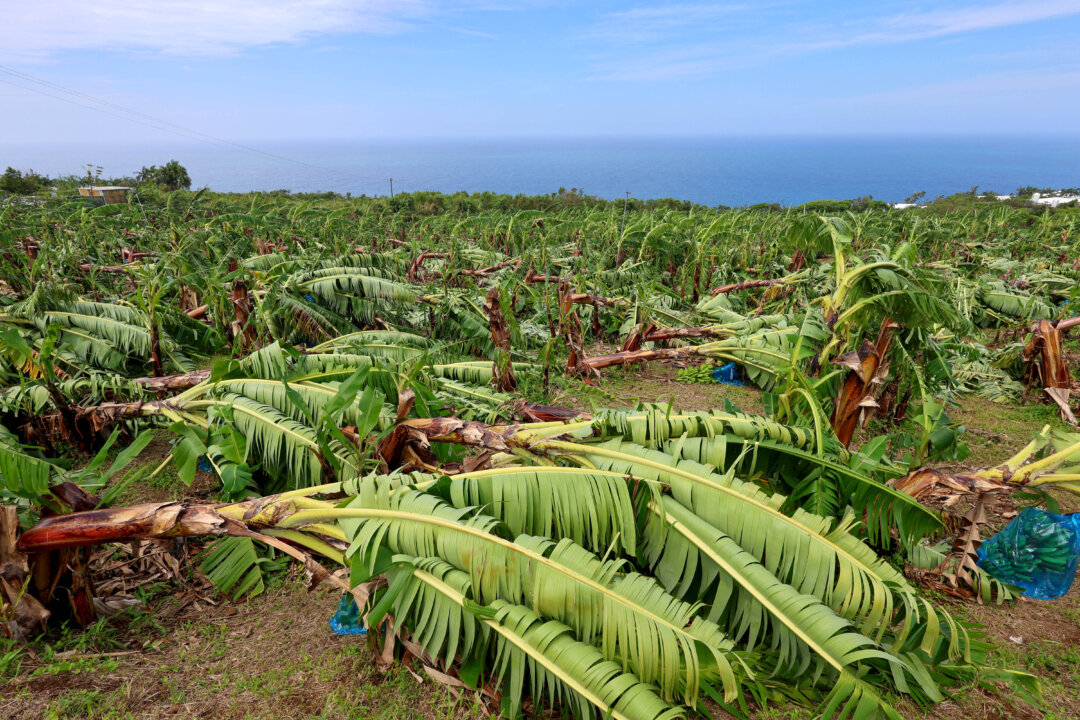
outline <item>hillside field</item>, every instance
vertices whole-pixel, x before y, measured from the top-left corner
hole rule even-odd
[[[900,210],[866,199],[791,207],[709,208],[671,200],[610,202],[569,191],[545,196],[402,194],[388,198],[145,189],[133,204],[97,205],[66,190],[0,198],[0,503],[12,509],[0,518],[26,555],[0,542],[5,587],[0,596],[0,716],[16,718],[246,718],[731,717],[1080,718],[1080,589],[1053,601],[1024,598],[1020,587],[977,567],[977,548],[1029,505],[1064,514],[1080,508],[1080,437],[1075,426],[1080,288],[1080,209],[1012,199],[963,194]],[[377,632],[337,636],[327,624],[345,594]]]

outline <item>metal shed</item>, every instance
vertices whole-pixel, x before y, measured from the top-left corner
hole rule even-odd
[[[128,202],[127,193],[132,188],[123,186],[88,186],[79,188],[80,197],[100,198],[103,204],[119,204]]]

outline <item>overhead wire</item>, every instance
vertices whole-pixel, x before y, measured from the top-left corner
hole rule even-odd
[[[39,88],[21,84],[0,78],[1,83],[124,120],[189,139],[247,152],[273,159],[329,173],[354,182],[359,180],[364,184],[380,184],[386,180],[370,176],[365,176],[268,152],[246,145],[225,139],[166,120],[142,112],[20,71],[0,64],[0,72],[24,81],[34,83],[73,97],[65,97]],[[77,100],[86,100],[91,104]]]
[[[172,133],[188,139],[196,139],[181,130],[170,129],[151,122],[135,119],[94,106],[80,102],[44,91],[40,89],[26,86],[0,78],[0,83],[32,92],[49,97],[81,107],[93,110],[121,119],[126,120],[159,130]]]

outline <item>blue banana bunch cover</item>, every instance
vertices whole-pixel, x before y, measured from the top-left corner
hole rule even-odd
[[[1059,598],[1068,592],[1075,576],[1080,558],[1080,514],[1060,515],[1029,506],[1023,510],[998,533],[979,546],[977,565],[1000,581],[1022,588],[1026,597],[1048,600]]]
[[[741,373],[741,368],[734,361],[730,361],[712,371],[712,378],[716,381],[724,384],[741,386],[747,384],[740,379]]]
[[[351,593],[345,593],[339,603],[338,609],[330,619],[329,624],[332,631],[340,635],[366,635],[367,631],[354,598]]]

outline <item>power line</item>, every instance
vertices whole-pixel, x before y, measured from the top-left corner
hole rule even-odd
[[[38,88],[0,79],[1,83],[32,92],[80,107],[189,139],[232,148],[336,175],[340,178],[372,185],[379,183],[378,179],[307,162],[265,151],[225,139],[138,111],[116,103],[28,74],[0,64],[0,71],[21,80],[34,83],[71,96],[65,97]],[[92,105],[72,98],[89,101]]]
[[[16,83],[0,78],[0,83],[32,92],[64,102],[88,109],[94,110],[117,118],[137,123],[151,128],[178,135],[187,139],[197,139],[179,130],[169,129],[153,123],[132,118],[97,107],[79,102],[35,88]]]
[[[100,105],[165,126],[217,143],[276,159],[309,167],[318,167],[308,163],[284,156],[266,152],[252,147],[221,138],[168,121],[59,84],[30,75],[0,64],[0,71],[26,81],[30,81],[91,102]]]

